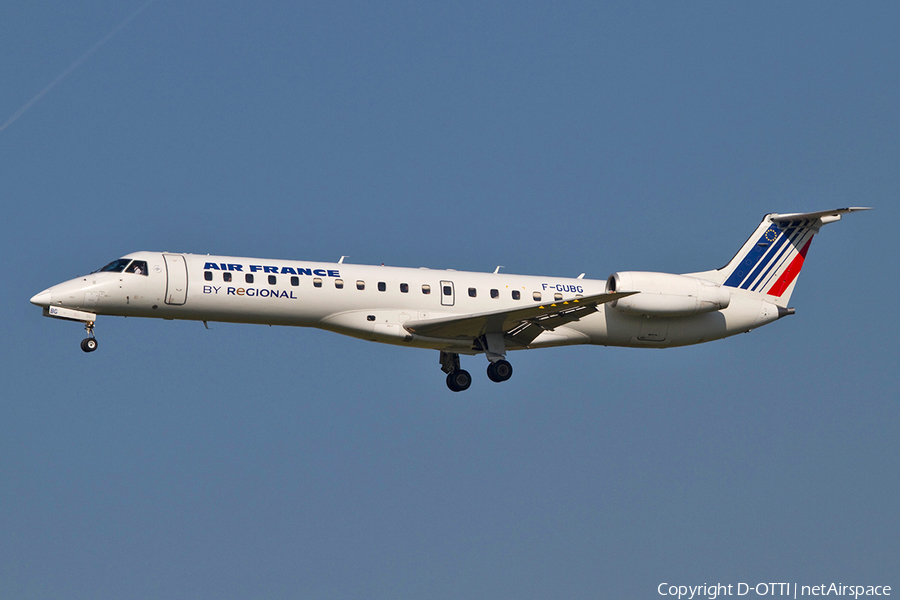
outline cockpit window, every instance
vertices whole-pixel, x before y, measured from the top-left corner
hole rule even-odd
[[[148,275],[148,269],[146,261],[139,260],[131,261],[131,259],[126,258],[122,258],[108,264],[99,270],[98,272],[116,272],[120,273],[124,272],[144,275],[144,276]]]
[[[125,268],[132,260],[125,258],[121,258],[110,263],[100,269],[100,272],[123,272]]]
[[[133,273],[146,276],[148,274],[148,270],[146,261],[135,260],[127,268],[126,272]]]

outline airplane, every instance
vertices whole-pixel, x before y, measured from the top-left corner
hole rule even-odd
[[[667,348],[708,342],[755,329],[795,312],[788,304],[814,235],[826,224],[841,220],[841,215],[870,208],[852,207],[811,213],[767,214],[727,265],[717,270],[683,274],[629,271],[613,273],[607,280],[530,276],[494,272],[490,273],[362,265],[331,263],[141,251],[116,259],[97,271],[48,288],[29,299],[49,317],[85,323],[86,337],[81,343],[82,351],[93,352],[99,345],[93,331],[98,315],[190,320],[273,325],[313,327],[371,341],[439,351],[448,389],[457,392],[468,389],[473,377],[460,366],[460,355],[486,355],[488,379],[498,383],[510,379],[513,369],[505,357],[509,351],[579,344],[650,348]]]

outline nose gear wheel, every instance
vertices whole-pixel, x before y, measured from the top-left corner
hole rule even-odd
[[[85,323],[85,328],[87,336],[81,343],[81,348],[84,352],[89,353],[95,351],[99,345],[93,333],[94,325],[93,320]]]

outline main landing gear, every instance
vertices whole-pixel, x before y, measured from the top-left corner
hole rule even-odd
[[[443,350],[440,354],[441,369],[447,374],[446,382],[448,387],[451,391],[458,392],[463,391],[469,388],[472,382],[472,378],[468,371],[461,369],[460,364],[459,355],[455,353],[443,352]],[[493,381],[498,383],[506,381],[512,376],[513,369],[511,364],[504,359],[500,359],[493,362],[489,363],[487,370],[488,377]]]
[[[85,323],[85,328],[87,336],[81,343],[81,348],[84,352],[89,353],[95,351],[99,345],[93,333],[94,325],[93,320]]]
[[[498,383],[506,381],[512,376],[513,369],[511,364],[505,360],[498,360],[498,361],[490,363],[487,368],[487,374],[490,380]]]
[[[472,379],[470,374],[466,371],[461,369],[460,364],[459,355],[455,353],[450,353],[441,351],[440,356],[441,370],[447,374],[446,382],[448,387],[451,391],[457,392],[466,390],[471,384]]]
[[[449,373],[446,380],[448,388],[452,391],[457,392],[466,390],[470,387],[472,379],[470,373],[462,369],[458,369]]]

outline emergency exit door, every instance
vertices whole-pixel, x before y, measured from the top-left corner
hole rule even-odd
[[[454,285],[452,281],[440,281],[441,291],[441,304],[444,306],[454,306],[455,300]]]

